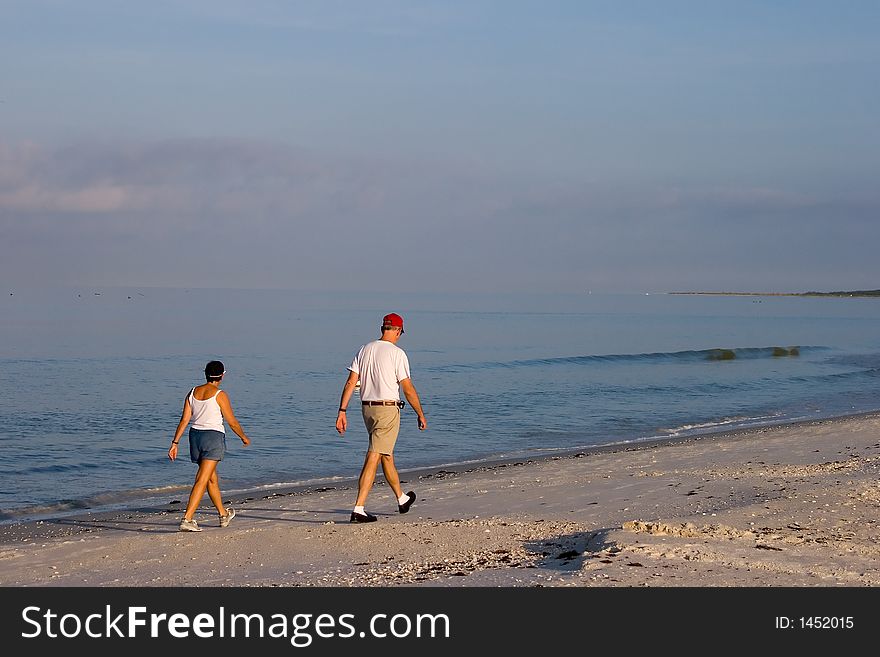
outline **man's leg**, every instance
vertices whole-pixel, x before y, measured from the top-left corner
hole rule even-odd
[[[394,463],[393,455],[389,454],[381,454],[381,464],[386,481],[394,493],[395,498],[399,500],[403,495],[403,493],[400,485],[399,476]]]
[[[368,495],[374,483],[376,473],[381,455],[376,452],[368,451],[366,455],[359,479],[358,497],[355,506],[365,507]]]

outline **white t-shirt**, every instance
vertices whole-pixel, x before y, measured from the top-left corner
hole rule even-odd
[[[399,400],[399,381],[410,378],[410,368],[406,353],[390,341],[376,340],[361,347],[348,369],[358,374],[360,382],[360,395],[362,401]]]

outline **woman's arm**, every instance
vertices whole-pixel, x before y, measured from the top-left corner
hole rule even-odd
[[[245,446],[249,445],[250,441],[234,414],[228,396],[224,391],[220,391],[217,396],[217,402],[221,410],[223,417],[232,429],[240,438]]]
[[[181,417],[170,447],[168,453],[170,460],[175,460],[178,452],[178,445],[183,433],[191,418],[192,414],[189,402],[189,398],[188,394],[184,401]]]

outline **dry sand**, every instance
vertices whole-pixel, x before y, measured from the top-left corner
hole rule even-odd
[[[239,515],[223,530],[207,497],[196,517],[205,529],[200,533],[177,532],[181,507],[0,526],[0,586],[285,586],[606,587],[875,586],[880,584],[880,483],[880,414],[869,415],[593,451],[530,461],[487,465],[459,471],[435,470],[405,476],[404,490],[415,490],[419,496],[408,515],[398,515],[394,498],[380,476],[367,504],[379,522],[351,525],[348,520],[355,493],[349,486],[232,501]]]

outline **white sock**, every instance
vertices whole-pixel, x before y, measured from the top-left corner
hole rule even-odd
[[[398,498],[398,502],[401,506],[402,505],[409,501],[409,497],[408,494],[403,494]]]
[[[354,513],[362,515],[366,515],[365,509],[364,506],[355,506],[354,509]]]

